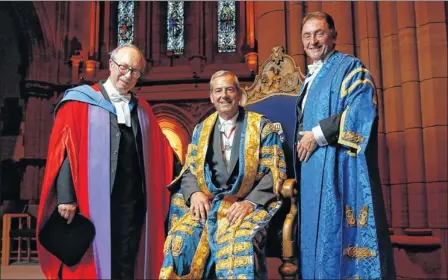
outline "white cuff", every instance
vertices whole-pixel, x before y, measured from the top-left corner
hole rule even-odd
[[[320,126],[320,125],[313,127],[312,131],[315,139],[318,145],[320,146],[324,146],[328,145],[328,142],[327,142],[325,137]]]
[[[250,203],[254,206],[254,210],[257,206],[257,204],[251,201],[246,199],[245,201],[249,202]]]

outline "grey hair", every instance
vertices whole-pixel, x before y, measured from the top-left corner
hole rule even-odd
[[[212,76],[209,83],[210,93],[214,92],[213,91],[213,83],[212,83],[214,79],[220,77],[229,75],[233,77],[234,79],[234,85],[238,92],[241,93],[239,81],[237,76],[233,73],[229,71],[225,70],[222,70],[215,72]]]
[[[144,72],[146,68],[146,60],[144,55],[142,51],[136,46],[130,43],[125,43],[121,45],[120,45],[117,47],[111,52],[110,53],[110,58],[115,59],[115,57],[119,50],[126,47],[129,48],[131,48],[137,51],[140,55],[142,59],[143,63],[143,67],[142,72]]]

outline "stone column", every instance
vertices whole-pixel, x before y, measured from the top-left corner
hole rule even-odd
[[[304,51],[303,44],[301,38],[301,29],[302,21],[304,13],[304,5],[302,1],[287,1],[288,10],[287,14],[288,32],[288,49],[286,51],[289,55],[293,57],[297,65],[301,69],[303,73],[306,73],[306,55]]]
[[[441,277],[448,277],[446,262],[448,242],[448,211],[447,207],[448,195],[447,149],[448,141],[447,132],[448,118],[447,114],[448,92],[447,28],[446,21],[448,16],[446,12],[446,2],[415,2],[415,7],[417,31],[417,41],[418,59],[421,100],[421,107],[423,134],[423,150],[425,169],[428,227],[432,229],[434,234],[440,238],[443,250],[441,255],[442,271]]]
[[[259,66],[269,57],[271,49],[276,46],[281,46],[286,47],[286,41],[285,10],[285,3],[282,1],[262,2],[254,1],[255,19],[255,26],[256,38],[258,42],[258,60]]]
[[[397,3],[397,11],[400,65],[402,98],[400,106],[404,109],[403,113],[404,143],[407,190],[408,194],[409,220],[409,227],[414,228],[423,228],[427,226],[426,219],[426,211],[425,176],[425,168],[424,163],[421,113],[420,90],[417,45],[415,15],[413,2],[402,1]]]
[[[336,29],[342,31],[338,33],[336,45],[336,49],[344,53],[354,55],[353,26],[352,8],[353,2],[347,1],[336,2],[334,1],[322,1],[322,10],[332,16],[335,23]]]
[[[198,1],[198,2],[191,3],[192,13],[195,16],[191,18],[191,25],[192,29],[190,33],[190,42],[186,41],[185,43],[189,46],[188,51],[190,56],[188,57],[193,76],[199,76],[203,70],[205,66],[206,59],[205,54],[205,47],[203,43],[206,36],[206,28],[203,23],[205,14],[206,3]]]
[[[356,36],[359,42],[359,50],[358,57],[367,67],[373,76],[377,91],[379,120],[378,131],[378,157],[381,180],[386,211],[389,224],[391,226],[391,207],[390,190],[389,167],[388,156],[385,132],[385,126],[383,89],[383,85],[381,73],[381,55],[379,38],[378,21],[378,10],[376,2],[364,1],[355,2],[355,17],[357,20]]]
[[[52,115],[53,104],[51,100],[54,94],[52,85],[44,82],[34,82],[25,81],[23,88],[24,90],[23,95],[26,103],[25,116],[24,149],[24,157],[20,161],[23,167],[24,172],[21,187],[20,196],[22,200],[34,201],[38,201],[40,197],[40,192],[43,176],[43,171],[47,154],[47,149],[53,122]]]
[[[93,1],[92,0],[90,7],[90,31],[89,42],[88,59],[92,59],[96,60],[98,59],[98,55],[99,33],[99,27],[100,7],[99,2]]]
[[[389,163],[392,205],[392,225],[395,234],[401,234],[401,230],[409,226],[408,219],[407,193],[405,160],[403,114],[400,66],[400,58],[398,38],[397,11],[396,2],[378,2],[379,7],[382,56],[383,68],[383,84],[385,123],[386,138],[389,155]]]
[[[159,2],[151,2],[152,6],[150,17],[150,23],[148,27],[148,33],[150,29],[151,38],[147,36],[147,44],[151,46],[151,58],[155,64],[160,65],[162,57],[161,56],[162,49],[161,46],[166,44],[161,44],[161,30],[164,30],[166,33],[166,29],[162,27],[161,23],[166,25],[166,21],[162,23],[159,16],[161,12],[160,5],[163,3]],[[163,35],[162,38],[166,38]],[[167,12],[167,10],[164,11]]]
[[[310,2],[305,2],[307,6],[306,13],[317,11],[322,11],[322,1],[308,1]]]
[[[102,44],[100,44],[100,55],[98,59],[102,64],[102,69],[108,69],[109,52],[113,50],[115,41],[116,43],[116,38],[112,38],[112,34],[111,29],[113,25],[111,23],[111,3],[106,1],[102,3],[104,8],[104,17],[102,23],[102,28],[103,26],[102,32],[103,36],[102,37]]]

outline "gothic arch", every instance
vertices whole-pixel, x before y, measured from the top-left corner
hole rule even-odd
[[[189,112],[181,108],[174,105],[161,103],[151,107],[157,119],[162,130],[167,137],[176,153],[179,157],[182,163],[184,163],[188,145],[190,141],[195,123],[194,119]]]
[[[51,22],[48,9],[45,2],[30,2],[19,1],[15,2],[1,2],[2,9],[8,10],[14,21],[18,39],[21,43],[19,47],[22,58],[22,62],[20,66],[19,71],[26,80],[32,80],[50,82],[57,79],[56,74],[59,67],[58,61],[55,62],[55,47],[59,46],[55,40],[57,31],[51,28],[56,28],[57,24]]]

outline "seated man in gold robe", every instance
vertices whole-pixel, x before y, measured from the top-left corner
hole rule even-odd
[[[233,73],[226,71],[218,71],[212,77],[210,83],[210,98],[217,111],[195,127],[191,143],[188,148],[186,163],[180,175],[167,187],[173,192],[169,214],[169,231],[164,247],[164,260],[160,275],[160,279],[175,279],[181,277],[192,279],[210,278],[241,279],[267,278],[266,261],[264,251],[266,243],[266,232],[270,221],[281,205],[276,195],[286,175],[286,166],[280,138],[274,125],[265,117],[257,113],[244,110],[240,105],[243,98],[237,77]]]

